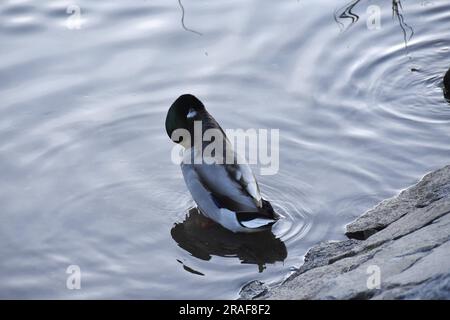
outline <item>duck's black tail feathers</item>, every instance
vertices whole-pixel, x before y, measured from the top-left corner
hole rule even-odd
[[[262,208],[260,209],[260,213],[266,217],[269,218],[276,220],[280,219],[279,218],[279,215],[275,212],[270,202],[264,199],[262,199]]]
[[[248,228],[253,229],[264,229],[269,228],[279,219],[279,215],[277,215],[273,209],[272,205],[266,200],[262,199],[262,208],[257,212],[236,212],[236,216],[240,224]]]

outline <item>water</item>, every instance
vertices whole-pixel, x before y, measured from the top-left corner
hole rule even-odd
[[[242,285],[256,279],[271,283],[279,282],[301,265],[306,250],[320,241],[344,239],[345,224],[384,198],[391,197],[429,171],[448,164],[450,153],[450,106],[442,97],[441,78],[450,65],[450,3],[446,0],[404,1],[393,16],[390,1],[273,1],[183,1],[184,15],[178,1],[43,1],[19,0],[1,2],[0,16],[0,298],[236,298]],[[285,217],[274,228],[273,233],[254,237],[234,236],[204,222],[193,209],[193,203],[182,179],[180,169],[169,161],[172,145],[163,128],[166,111],[175,98],[186,91],[198,96],[224,128],[280,128],[280,172],[273,176],[258,176],[263,193]],[[66,289],[66,268],[73,264],[81,267],[81,290]],[[366,24],[368,5],[381,6],[381,29],[369,30]],[[80,7],[81,26],[77,30],[76,9]],[[354,5],[350,12],[345,6]]]

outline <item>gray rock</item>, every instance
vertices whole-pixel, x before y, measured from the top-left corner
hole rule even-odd
[[[448,274],[443,276],[441,275],[431,278],[427,281],[402,292],[398,297],[402,299],[448,299],[450,291],[450,275]]]
[[[251,287],[242,289],[241,297],[247,299],[375,299],[450,299],[450,165],[425,176],[418,184],[403,191],[397,197],[384,201],[349,225],[347,230],[350,235],[359,235],[363,240],[350,240],[338,242],[324,242],[310,249],[306,256],[304,265],[279,286],[269,288],[260,283],[257,295],[252,294]]]
[[[240,293],[240,297],[239,300],[247,300],[251,299],[260,298],[265,295],[268,291],[268,287],[262,282],[257,280],[249,283],[244,286]]]
[[[450,194],[450,165],[426,175],[422,179],[418,184],[403,191],[397,196],[391,199],[386,200],[364,214],[353,222],[348,225],[346,234],[349,238],[353,238],[362,240],[381,230],[393,222],[397,220],[406,214],[418,208],[426,207],[433,202],[438,200],[444,196]]]
[[[316,246],[310,249],[305,256],[304,263],[297,272],[294,276],[302,273],[314,268],[320,267],[329,264],[336,256],[343,255],[355,248],[359,241],[350,239],[346,241],[329,241],[323,242]]]

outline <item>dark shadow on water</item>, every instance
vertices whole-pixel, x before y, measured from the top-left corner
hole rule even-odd
[[[222,227],[199,213],[197,208],[191,209],[182,223],[176,223],[171,230],[172,237],[179,246],[190,253],[195,257],[206,261],[210,260],[212,256],[231,257],[236,257],[240,259],[241,263],[257,265],[259,272],[263,272],[267,264],[271,264],[284,261],[287,256],[287,250],[285,245],[281,240],[276,238],[272,232],[268,231],[251,234],[236,234]]]

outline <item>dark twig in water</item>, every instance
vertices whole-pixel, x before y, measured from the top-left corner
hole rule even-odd
[[[202,35],[203,34],[199,32],[192,29],[186,27],[184,22],[185,12],[184,8],[181,2],[181,0],[178,0],[179,5],[182,11],[181,23],[184,30],[194,33],[198,35]]]
[[[396,16],[398,20],[403,33],[405,45],[406,49],[407,47],[408,41],[413,37],[414,33],[414,31],[412,27],[407,24],[404,20],[404,18],[402,12],[403,8],[402,7],[401,0],[393,0],[392,5],[393,17],[394,15]],[[408,35],[407,29],[408,31],[409,29],[410,33],[409,38]]]
[[[340,8],[336,10],[334,14],[334,18],[341,30],[345,30],[349,28],[355,23],[359,20],[359,16],[356,14],[352,12],[352,11],[356,5],[361,1],[359,0],[352,0],[351,2]],[[351,21],[350,25],[346,28],[343,22],[339,21],[343,19],[351,19]]]
[[[334,14],[334,18],[336,22],[339,26],[342,32],[348,29],[359,20],[359,16],[353,12],[356,6],[361,0],[352,0],[344,6],[336,10]],[[402,5],[401,0],[392,0],[392,16],[397,18],[398,21],[403,34],[404,41],[406,50],[408,47],[408,43],[414,35],[414,31],[412,27],[406,23],[403,14],[403,9]],[[346,18],[351,20],[350,24],[346,27],[344,22]]]

